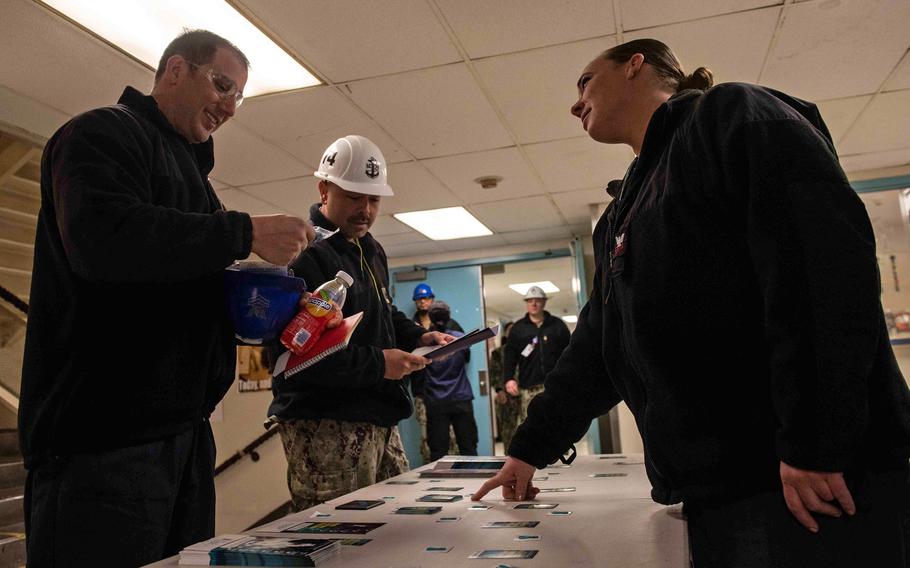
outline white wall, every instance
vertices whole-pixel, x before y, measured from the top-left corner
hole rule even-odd
[[[280,441],[280,437],[276,434],[257,450],[262,458],[254,463],[248,455],[216,478],[216,534],[231,533],[242,531],[290,499],[286,482],[286,472],[287,464]],[[224,462],[230,455],[241,449],[265,432],[262,424],[272,397],[270,390],[238,393],[236,382],[221,403],[220,422],[214,417],[212,425],[218,451],[217,464]]]

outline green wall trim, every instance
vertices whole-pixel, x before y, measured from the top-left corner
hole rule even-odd
[[[897,176],[865,180],[850,182],[853,189],[858,193],[876,192],[910,187],[910,175]]]

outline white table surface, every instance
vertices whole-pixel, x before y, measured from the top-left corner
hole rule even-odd
[[[342,546],[340,554],[323,565],[331,567],[398,568],[461,566],[483,568],[499,566],[532,567],[648,567],[685,568],[689,567],[686,528],[679,506],[667,507],[654,503],[649,496],[650,489],[640,454],[628,454],[623,457],[612,455],[579,456],[571,467],[551,467],[536,473],[548,479],[533,482],[539,487],[576,487],[575,492],[543,493],[535,501],[558,503],[556,510],[572,511],[568,516],[549,516],[549,510],[518,510],[511,508],[517,503],[503,501],[499,489],[492,491],[481,503],[492,506],[486,511],[469,511],[471,493],[483,483],[484,479],[421,479],[418,472],[433,468],[431,464],[394,478],[398,480],[420,480],[415,485],[390,485],[384,482],[367,487],[316,507],[287,516],[282,521],[297,520],[304,522],[381,522],[385,525],[363,535],[319,534],[298,534],[303,538],[366,538],[372,541],[362,546]],[[484,549],[538,549],[534,559],[468,559],[469,555]],[[463,500],[453,503],[428,503],[415,501],[419,496],[431,493],[434,486],[464,488],[460,491],[439,493],[463,495]],[[367,511],[335,510],[334,506],[354,499],[384,499],[387,503]],[[481,528],[489,521],[539,520],[536,528],[506,529]],[[403,515],[391,514],[397,506],[442,506],[442,511],[434,515]],[[177,556],[149,565],[156,568],[179,566]],[[538,534],[542,539],[534,541],[515,541],[519,535]],[[626,473],[623,477],[592,478],[593,473]],[[449,552],[427,552],[426,547],[453,547]],[[436,522],[442,516],[461,517],[457,522]],[[313,517],[316,511],[330,513],[329,517]],[[279,536],[275,533],[250,531],[250,534]]]

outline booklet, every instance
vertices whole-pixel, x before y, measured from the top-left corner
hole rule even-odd
[[[420,347],[412,351],[413,354],[423,356],[431,360],[445,357],[462,350],[466,349],[479,342],[498,335],[499,329],[498,324],[491,327],[480,329],[476,329],[468,333],[445,345],[436,345]]]
[[[319,566],[339,551],[341,545],[337,540],[322,539],[266,537],[243,535],[223,535],[184,548],[180,553],[179,564],[194,565],[246,566],[290,566],[313,567]]]
[[[302,356],[296,355],[288,350],[278,357],[272,376],[276,377],[283,373],[286,379],[315,364],[329,356],[346,348],[355,329],[362,319],[363,315],[362,311],[345,318],[337,327],[324,331],[316,340],[316,344]]]

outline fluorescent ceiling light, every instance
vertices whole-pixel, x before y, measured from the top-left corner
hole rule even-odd
[[[411,227],[433,240],[446,240],[490,235],[494,234],[463,207],[450,207],[438,209],[394,214],[395,218]]]
[[[562,316],[562,320],[567,323],[577,323],[578,319],[578,316],[574,315],[565,315],[567,316]]]
[[[41,2],[154,69],[158,67],[158,61],[166,46],[186,29],[205,29],[220,35],[238,47],[250,61],[249,79],[243,93],[248,97],[263,94],[302,88],[320,84],[319,80],[237,11],[223,0],[68,0],[41,0]]]
[[[560,290],[555,284],[550,281],[540,281],[538,282],[519,283],[513,284],[509,284],[509,288],[521,295],[525,295],[531,286],[538,286],[547,294],[559,292]]]

